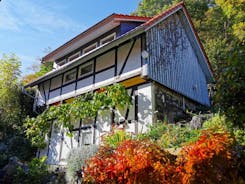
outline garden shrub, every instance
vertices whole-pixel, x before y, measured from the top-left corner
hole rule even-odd
[[[153,124],[153,125],[149,127],[149,131],[147,133],[139,134],[138,133],[137,138],[141,140],[142,139],[149,139],[153,141],[155,141],[159,139],[160,139],[160,138],[167,130],[167,126],[169,126],[165,123],[159,122],[155,124]]]
[[[9,157],[14,156],[18,157],[19,159],[23,161],[23,160],[27,161],[34,157],[36,149],[32,147],[31,142],[27,139],[21,136],[15,136],[9,140],[8,143],[8,155]]]
[[[48,171],[48,165],[44,162],[46,161],[46,157],[42,157],[41,159],[35,158],[30,161],[27,165],[28,166],[27,169],[22,168],[18,168],[17,174],[13,177],[13,184],[28,184],[32,183],[39,184],[45,184],[48,182],[50,175]]]
[[[85,165],[86,164],[85,161],[92,157],[94,155],[95,155],[98,149],[98,146],[96,145],[90,145],[86,146],[82,146],[78,148],[71,150],[67,158],[67,165],[66,176],[67,180],[71,183],[76,181],[74,181],[76,177],[76,172],[82,169]]]
[[[219,132],[232,132],[232,128],[233,128],[232,122],[228,121],[226,117],[224,115],[216,114],[216,115],[203,123],[203,129],[212,129],[212,131]]]
[[[197,141],[189,143],[183,147],[177,158],[165,151],[156,144],[148,140],[126,140],[118,144],[117,147],[104,146],[100,147],[98,153],[88,161],[84,171],[85,174],[84,183],[151,183],[186,184],[209,183],[209,184],[222,183],[226,184],[245,183],[242,177],[242,170],[238,168],[241,165],[238,154],[235,149],[234,139],[229,132],[216,132],[211,129],[203,130]]]
[[[186,125],[182,127],[180,125],[163,123],[158,123],[152,126],[151,125],[149,132],[142,134],[138,135],[137,138],[141,140],[144,139],[150,139],[150,140],[155,142],[159,145],[164,148],[177,148],[182,146],[183,144],[197,140],[200,134],[200,130],[193,130],[188,126],[190,125]]]
[[[116,148],[120,143],[126,140],[128,140],[132,138],[132,136],[128,134],[125,130],[118,129],[114,129],[113,131],[103,136],[102,141],[102,143],[110,147]]]
[[[229,133],[225,132],[221,132],[219,133],[215,132],[211,129],[203,132],[199,139],[194,143],[189,144],[183,148],[178,158],[178,165],[177,169],[179,173],[181,179],[181,183],[185,184],[204,183],[227,183],[231,184],[236,183],[243,182],[241,178],[238,177],[238,172],[236,156],[232,149],[234,139],[232,139]]]
[[[157,183],[177,183],[173,181],[174,163],[175,157],[166,152],[158,146],[148,141],[130,140],[126,140],[113,149],[112,147],[106,146],[101,147],[96,155],[90,159],[85,169],[85,175],[84,182],[91,183]]]
[[[178,125],[177,125],[170,124],[166,125],[167,129],[163,134],[158,141],[157,141],[159,145],[165,148],[177,148],[182,146],[187,143],[192,142],[197,140],[200,135],[200,130],[195,130],[191,129],[188,125],[186,125],[183,127],[182,127]]]
[[[244,146],[245,148],[245,130],[243,129],[238,129],[234,131],[234,134],[237,142],[240,146]]]

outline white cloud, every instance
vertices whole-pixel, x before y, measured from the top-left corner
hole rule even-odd
[[[41,4],[37,1],[33,1],[29,0],[19,0],[17,1],[4,1],[0,3],[0,9],[1,7],[0,16],[0,29],[10,30],[13,31],[17,31],[23,28],[29,28],[37,31],[44,32],[54,32],[58,30],[70,30],[74,31],[76,30],[80,30],[84,28],[81,23],[77,22],[61,12],[66,12],[63,10],[59,12],[57,8],[51,7],[44,5],[45,3]]]

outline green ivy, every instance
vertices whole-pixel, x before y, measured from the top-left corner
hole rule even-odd
[[[104,110],[108,109],[112,111],[132,104],[131,99],[126,90],[125,87],[120,84],[115,84],[110,86],[102,88],[96,92],[92,93],[88,93],[77,97],[75,99],[72,103],[65,103],[58,106],[52,106],[46,109],[43,113],[39,115],[35,118],[31,118],[27,117],[24,126],[26,130],[26,135],[31,141],[33,145],[40,148],[44,148],[46,146],[45,142],[45,138],[49,133],[51,124],[50,122],[54,120],[58,126],[62,127],[69,130],[68,133],[70,135],[73,128],[73,122],[79,119],[95,118],[98,112]]]

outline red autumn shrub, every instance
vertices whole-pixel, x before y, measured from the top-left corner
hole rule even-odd
[[[214,133],[210,131],[203,131],[203,132],[198,141],[187,146],[183,148],[178,158],[178,166],[176,170],[179,172],[181,183],[185,184],[206,183],[216,184],[217,183],[225,183],[230,184],[238,182],[236,163],[235,158],[232,158],[233,154],[232,149],[233,140],[229,134],[230,133]]]
[[[166,152],[155,144],[146,141],[130,140],[126,140],[117,147],[118,148],[113,149],[109,147],[102,147],[99,151],[89,162],[85,170],[85,175],[84,182],[105,183],[117,183],[121,184],[140,183],[177,183],[173,181],[174,175],[174,163],[175,157]]]
[[[227,184],[244,183],[244,181],[238,174],[238,165],[237,156],[233,150],[233,144],[234,140],[231,138],[230,134],[226,132],[218,133],[208,130],[203,132],[197,141],[182,148],[180,153],[177,158],[165,151],[155,144],[147,141],[131,140],[126,140],[122,142],[116,147],[105,146],[100,148],[99,152],[89,161],[84,172],[84,183],[131,184],[131,183],[140,184],[156,184],[199,184],[206,183],[211,184],[222,183]]]

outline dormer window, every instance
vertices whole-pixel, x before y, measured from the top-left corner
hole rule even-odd
[[[100,40],[100,45],[102,45],[108,43],[112,41],[116,38],[116,33],[112,33],[114,34],[109,35],[106,37]]]
[[[83,50],[83,54],[87,53],[93,50],[97,47],[97,43],[95,43],[89,46],[84,49]]]
[[[69,62],[79,57],[80,56],[80,52],[78,52],[74,54],[69,57],[68,58],[68,62]]]
[[[64,74],[64,84],[72,81],[76,79],[76,69],[74,69]]]
[[[88,62],[79,67],[79,77],[83,77],[92,73],[93,73],[93,66],[94,66],[92,61]]]

